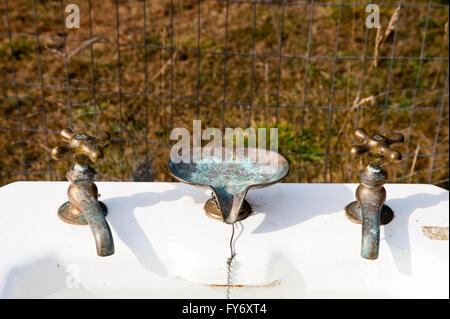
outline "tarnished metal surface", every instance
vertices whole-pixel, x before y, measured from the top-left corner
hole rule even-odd
[[[350,219],[362,222],[362,233],[361,256],[367,259],[377,259],[379,254],[380,226],[388,223],[393,219],[394,215],[393,211],[384,203],[386,199],[386,192],[383,186],[387,180],[387,174],[381,167],[381,163],[385,160],[394,163],[401,160],[401,154],[397,151],[390,149],[390,145],[403,142],[405,138],[399,133],[394,133],[392,137],[388,138],[377,134],[370,136],[363,129],[359,128],[355,131],[355,137],[360,144],[352,147],[351,154],[355,157],[367,154],[370,158],[370,162],[368,166],[360,172],[360,184],[356,191],[356,200],[345,207],[347,215]]]
[[[353,222],[358,224],[362,224],[362,214],[360,206],[358,202],[356,201],[355,201],[346,206],[346,216]],[[380,214],[380,225],[385,225],[389,223],[393,220],[394,216],[394,212],[393,211],[390,207],[384,204],[383,205]]]
[[[268,152],[271,159],[269,163],[258,162],[253,156],[253,152],[249,152],[249,149],[245,149],[245,156],[241,159],[236,159],[232,161],[227,161],[226,158],[232,158],[233,149],[229,148],[223,148],[222,158],[217,158],[213,156],[204,156],[199,162],[194,162],[192,158],[194,152],[194,148],[191,152],[191,163],[176,163],[169,161],[168,165],[170,173],[178,180],[194,185],[211,188],[220,210],[224,222],[231,224],[237,221],[247,192],[252,188],[256,188],[265,187],[283,180],[289,173],[289,163],[284,157],[275,152]]]
[[[68,170],[66,175],[71,184],[68,189],[67,193],[69,201],[63,204],[58,210],[58,216],[64,221],[71,224],[82,225],[88,224],[92,231],[96,245],[97,253],[100,256],[108,256],[114,254],[114,245],[111,231],[105,217],[107,213],[107,209],[105,205],[98,201],[98,190],[93,181],[96,171],[88,165],[103,157],[103,153],[102,148],[109,144],[110,140],[110,134],[105,132],[101,134],[99,138],[94,138],[84,134],[73,133],[70,129],[65,129],[60,132],[63,139],[69,143],[65,146],[60,146],[53,148],[51,154],[54,159],[60,159],[69,153],[73,153],[76,164],[73,168]]]
[[[401,160],[402,156],[401,156],[400,152],[390,149],[389,146],[393,144],[400,143],[404,143],[404,138],[402,134],[398,133],[393,133],[392,137],[387,137],[377,134],[369,136],[365,130],[359,127],[354,134],[357,141],[360,145],[354,145],[351,149],[351,156],[356,157],[367,154],[374,160],[378,160],[378,163],[381,163],[381,161],[386,160],[391,163],[395,163]]]
[[[86,219],[83,214],[80,214],[80,211],[75,207],[68,201],[59,207],[58,212],[58,217],[67,223],[77,225],[88,225],[88,223]],[[103,216],[107,216],[107,207],[103,202],[99,201],[98,202]]]
[[[223,221],[223,217],[216,200],[212,197],[205,203],[204,208],[206,215],[213,218],[218,220]],[[251,206],[248,202],[248,201],[244,199],[243,203],[239,211],[236,221],[238,221],[242,220],[246,218],[251,214],[252,210]]]
[[[76,164],[82,165],[89,165],[96,162],[104,156],[102,149],[110,143],[111,137],[108,132],[101,132],[97,138],[85,134],[75,133],[67,127],[61,131],[60,135],[67,145],[54,147],[51,151],[51,155],[54,159],[59,160],[63,158],[66,154],[73,153]]]

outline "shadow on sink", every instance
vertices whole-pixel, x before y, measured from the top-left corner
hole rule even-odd
[[[137,193],[129,196],[110,198],[102,201],[109,207],[109,212],[107,219],[111,226],[120,238],[129,248],[136,257],[142,266],[157,275],[164,277],[168,276],[167,270],[155,251],[151,242],[135,218],[134,212],[137,207],[151,207],[162,201],[175,201],[182,197],[187,196],[192,197],[195,203],[204,203],[209,198],[203,190],[192,188],[192,191],[181,184],[172,189],[160,193],[150,192]]]
[[[247,198],[257,214],[264,214],[264,219],[252,233],[264,233],[283,229],[306,221],[321,214],[342,213],[342,218],[346,218],[344,208],[348,203],[354,200],[354,190],[348,187],[334,188],[338,192],[327,193],[325,198],[322,194],[317,194],[317,189],[307,189],[296,196],[274,187],[270,189],[253,190],[249,192]],[[394,211],[395,216],[392,222],[384,226],[384,237],[380,240],[385,240],[391,251],[398,271],[406,275],[411,275],[411,252],[408,228],[410,217],[416,209],[433,207],[443,201],[448,201],[448,193],[444,189],[441,193],[436,195],[421,193],[402,198],[392,199],[388,198],[386,202]],[[291,207],[295,207],[294,211]]]
[[[93,296],[79,283],[78,275],[76,272],[76,265],[62,265],[54,256],[49,256],[17,265],[11,269],[6,277],[6,281],[0,294],[0,298],[26,299],[45,298],[64,290],[76,290],[77,295],[89,298]]]
[[[324,214],[331,214],[344,211],[345,206],[354,199],[354,191],[347,187],[332,188],[336,191],[325,194],[318,193],[316,188],[305,189],[302,193],[297,194],[284,192],[278,186],[266,189],[252,190],[248,193],[247,198],[254,209],[256,214],[261,214],[265,215],[263,221],[252,233],[264,233],[279,230],[299,224],[319,215]]]
[[[407,197],[388,200],[386,202],[394,211],[395,216],[392,222],[384,226],[384,237],[390,249],[398,271],[406,275],[411,275],[412,271],[411,255],[411,251],[408,228],[411,221],[410,217],[414,213],[416,209],[423,208],[427,208],[438,205],[441,201],[448,201],[448,193],[444,189],[443,192],[435,195],[423,193],[412,195]]]

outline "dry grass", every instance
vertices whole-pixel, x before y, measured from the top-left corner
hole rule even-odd
[[[200,41],[197,37],[197,1],[174,1],[173,30],[171,35],[170,1],[147,1],[147,29],[143,28],[143,1],[119,1],[120,43],[127,44],[148,42],[149,48],[123,45],[120,49],[120,97],[115,5],[115,1],[92,1],[92,38],[90,33],[88,1],[73,1],[81,9],[81,29],[67,30],[69,40],[64,51],[64,40],[47,38],[63,35],[60,1],[37,1],[40,56],[44,86],[41,90],[35,38],[13,37],[14,59],[18,82],[35,84],[17,86],[17,102],[4,8],[1,8],[0,41],[0,166],[1,184],[24,179],[30,180],[63,179],[68,162],[56,163],[48,158],[48,148],[58,144],[57,132],[71,122],[73,129],[93,133],[98,129],[109,130],[117,138],[107,151],[107,158],[98,164],[101,180],[129,180],[139,172],[148,171],[147,154],[155,181],[171,180],[166,168],[170,146],[169,135],[172,125],[190,128],[198,110],[203,127],[222,127],[222,118],[226,127],[279,127],[280,151],[288,155],[293,170],[288,181],[317,182],[345,182],[358,179],[355,173],[364,162],[358,159],[350,176],[350,157],[338,155],[349,151],[356,122],[371,132],[380,131],[383,122],[387,132],[395,129],[408,136],[412,104],[416,105],[409,148],[410,157],[403,163],[387,167],[391,180],[401,183],[403,174],[410,183],[427,183],[430,172],[434,183],[448,188],[448,157],[436,157],[431,172],[431,157],[423,156],[433,154],[440,108],[443,104],[436,154],[448,154],[448,91],[443,90],[448,66],[447,60],[397,60],[392,65],[392,80],[387,104],[386,93],[391,61],[385,57],[391,57],[396,20],[399,24],[395,55],[419,58],[427,7],[381,7],[381,30],[372,29],[368,32],[367,55],[377,59],[338,59],[333,73],[333,59],[316,59],[290,58],[278,59],[282,11],[280,5],[256,5],[255,44],[252,48],[253,8],[251,4],[229,4],[227,50],[236,53],[226,56],[226,75],[224,71],[224,55],[216,53],[225,50],[226,6],[224,2],[202,1]],[[339,6],[316,6],[313,13],[310,56],[334,56],[339,13]],[[309,6],[287,6],[284,13],[283,56],[307,56]],[[364,6],[343,6],[338,51],[338,56],[362,56],[364,45]],[[448,8],[431,8],[425,45],[425,56],[448,58]],[[9,18],[13,33],[34,35],[32,0],[9,1]],[[332,104],[328,167],[324,166],[331,103]],[[420,65],[419,89],[415,92],[416,77]],[[171,52],[172,40],[175,47],[187,49]],[[223,104],[225,76],[226,80],[225,108]],[[361,94],[357,95],[362,73]],[[198,43],[203,53],[197,55]],[[97,92],[93,94],[93,78]],[[404,153],[405,145],[397,147]],[[145,90],[151,95],[144,99]]]

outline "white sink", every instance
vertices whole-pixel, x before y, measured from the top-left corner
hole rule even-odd
[[[179,183],[127,183],[97,182],[101,199],[109,208],[107,219],[112,230],[115,246],[115,254],[108,257],[98,257],[90,227],[65,224],[57,217],[56,210],[66,200],[67,182],[16,182],[0,188],[0,298],[225,298],[226,260],[229,256],[230,226],[207,217],[203,211],[203,204],[209,197],[210,191]],[[236,225],[235,244],[236,257],[232,267],[232,284],[240,286],[231,288],[231,298],[449,298],[448,191],[429,185],[411,185],[389,184],[385,186],[388,194],[387,204],[395,211],[395,219],[389,224],[382,227],[379,259],[373,261],[360,258],[361,226],[350,222],[345,216],[344,207],[354,199],[355,184],[278,184],[267,188],[249,191],[247,198],[256,213]]]

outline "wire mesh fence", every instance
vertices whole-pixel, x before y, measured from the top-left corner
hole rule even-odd
[[[49,149],[58,144],[58,132],[65,127],[93,134],[105,129],[113,134],[113,142],[106,151],[106,158],[97,164],[100,180],[171,181],[166,166],[171,145],[170,132],[175,127],[184,127],[192,131],[192,120],[200,119],[204,127],[279,127],[279,150],[291,163],[290,182],[357,182],[357,170],[364,164],[364,159],[353,160],[349,153],[355,128],[364,127],[367,131],[386,134],[394,130],[405,134],[405,144],[397,147],[403,154],[402,163],[386,166],[391,182],[432,183],[448,189],[448,88],[449,68],[448,27],[449,7],[447,1],[428,0],[362,1],[330,0],[326,2],[308,1],[193,0],[175,1],[97,1],[2,0],[0,32],[0,185],[19,180],[65,180],[64,173],[70,164],[51,160]],[[75,3],[79,8],[80,28],[66,27],[66,6]],[[367,28],[368,4],[376,4],[379,8],[380,28]]]

